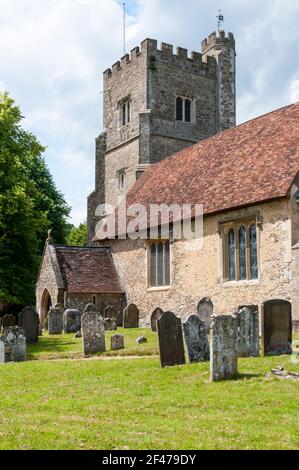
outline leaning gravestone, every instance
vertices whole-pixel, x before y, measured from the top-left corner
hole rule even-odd
[[[177,318],[175,314],[171,312],[165,312],[157,322],[157,326],[159,346],[161,367],[180,365],[185,363],[184,347],[183,340],[181,319]]]
[[[124,335],[120,334],[116,334],[116,335],[111,336],[111,350],[115,351],[118,350],[123,350],[124,348]]]
[[[292,307],[290,302],[282,300],[271,300],[263,303],[262,314],[262,333],[263,351],[264,355],[275,355],[292,354]]]
[[[113,306],[109,306],[104,309],[104,319],[116,320],[118,316],[118,313],[115,307]]]
[[[26,342],[30,344],[37,343],[39,334],[39,317],[34,307],[26,307],[19,313],[18,318],[18,326],[24,330],[26,337]]]
[[[238,357],[259,357],[259,319],[258,306],[253,306],[241,307],[238,312],[236,316],[237,324],[237,341]]]
[[[84,356],[87,356],[93,354],[106,351],[105,336],[104,321],[101,315],[97,312],[88,312],[88,311],[83,314],[81,321],[82,331],[83,350]]]
[[[230,315],[212,316],[211,330],[210,363],[211,381],[217,381],[234,377],[237,375],[238,354],[237,349],[237,321],[235,316]]]
[[[130,304],[124,309],[123,316],[123,326],[125,329],[134,328],[139,328],[139,310],[135,304]]]
[[[62,306],[58,305],[53,308],[50,309],[48,315],[47,320],[48,318],[48,331],[49,335],[61,335],[63,331],[63,310]]]
[[[183,327],[184,333],[189,359],[191,363],[196,362],[209,361],[210,355],[208,339],[206,331],[205,322],[200,319],[197,315],[190,315],[185,323],[183,323]]]
[[[0,359],[2,363],[15,362],[26,362],[26,338],[24,330],[18,327],[9,327],[4,329],[0,341],[2,344],[0,348]]]
[[[16,326],[16,319],[14,315],[8,314],[9,315],[5,315],[2,319],[2,323],[1,325],[3,329],[11,327]]]
[[[157,332],[157,320],[159,320],[163,314],[164,313],[162,309],[159,307],[157,307],[153,312],[151,316],[151,331],[153,332]]]
[[[81,315],[79,311],[75,309],[66,309],[63,315],[63,330],[65,334],[72,333],[77,333],[81,328]]]
[[[205,297],[199,301],[197,308],[197,314],[200,319],[205,322],[207,334],[208,333],[209,335],[211,323],[211,319],[213,314],[213,304],[211,300],[209,298]]]

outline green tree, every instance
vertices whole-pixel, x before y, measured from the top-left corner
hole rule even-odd
[[[86,222],[82,223],[77,227],[72,227],[67,238],[67,244],[71,246],[86,246],[88,241],[87,236],[87,223]]]
[[[57,190],[42,155],[45,149],[32,134],[21,128],[22,115],[19,108],[14,103],[7,93],[0,93],[0,302],[8,303],[27,304],[34,303],[34,288],[42,249],[48,228],[53,228],[53,232],[57,237],[57,241],[64,242],[67,231],[67,224],[66,219],[70,210],[62,196]]]

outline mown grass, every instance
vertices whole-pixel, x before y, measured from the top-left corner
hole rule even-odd
[[[299,382],[282,380],[268,375],[272,368],[281,365],[290,370],[299,372],[299,365],[293,364],[290,356],[239,359],[239,375],[238,379],[217,383],[209,383],[209,363],[161,369],[158,357],[149,357],[118,360],[114,357],[107,360],[35,360],[20,364],[7,364],[0,367],[0,449],[187,449],[297,449],[299,445]],[[39,346],[39,351],[30,348],[32,356],[43,355],[42,344],[46,353],[53,354],[52,337],[44,337]],[[62,354],[79,347],[77,342],[72,346],[68,337],[58,337],[56,346]],[[142,331],[128,332],[128,345],[136,350],[135,339]],[[154,348],[154,340],[144,347]]]
[[[106,352],[98,355],[100,356],[151,356],[159,354],[157,338],[157,334],[150,331],[150,329],[126,329],[118,328],[118,330],[113,332],[109,331],[106,332]],[[44,332],[42,337],[39,338],[38,344],[30,345],[28,347],[28,358],[32,360],[57,359],[79,359],[83,357],[82,348],[82,339],[80,338],[76,339],[74,334],[61,335],[57,336],[50,336]],[[117,333],[125,334],[125,349],[118,351],[111,351],[111,336]],[[137,337],[144,336],[147,338],[148,342],[140,345],[136,343]]]

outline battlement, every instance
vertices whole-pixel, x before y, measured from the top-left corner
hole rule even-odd
[[[190,57],[187,49],[178,46],[175,54],[173,45],[162,42],[159,49],[157,40],[147,38],[142,42],[140,47],[135,47],[129,55],[128,53],[104,72],[104,77],[108,78],[119,71],[140,59],[143,54],[147,54],[150,59],[151,67],[154,68],[156,63],[160,63],[182,67],[191,67],[193,71],[207,75],[215,75],[216,67],[215,59],[209,56],[204,58],[202,57],[202,53],[191,51]]]
[[[215,32],[212,33],[206,38],[201,42],[202,53],[204,53],[210,49],[211,48],[217,46],[225,46],[233,48],[235,47],[235,41],[233,33],[230,32],[226,35],[225,31],[221,30],[219,33]]]

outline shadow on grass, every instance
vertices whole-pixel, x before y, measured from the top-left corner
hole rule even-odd
[[[251,379],[260,378],[264,377],[266,375],[263,373],[258,373],[260,374],[252,373],[240,373],[234,377],[229,378],[223,380],[230,381],[239,381]]]

